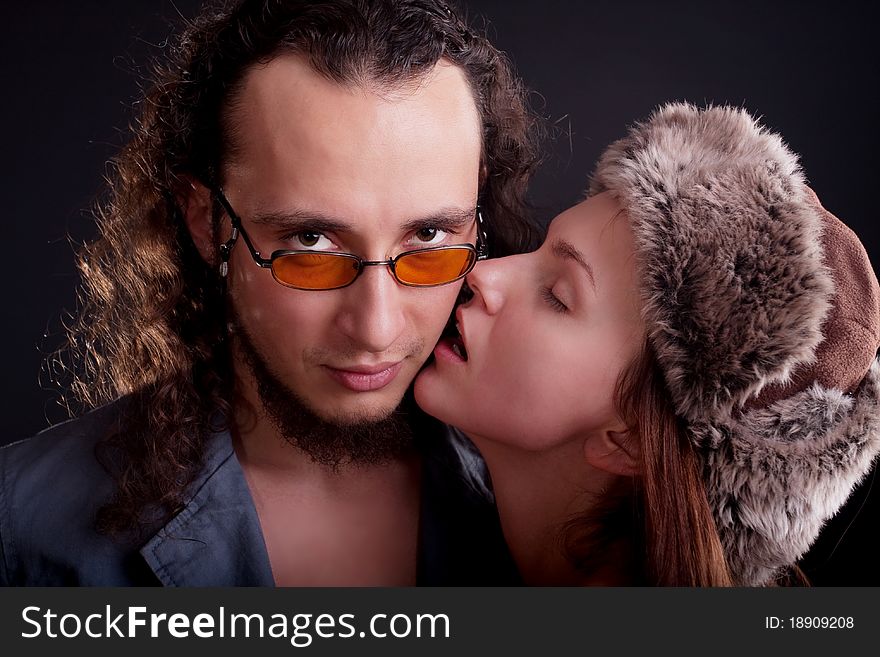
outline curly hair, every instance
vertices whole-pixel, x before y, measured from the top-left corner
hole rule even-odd
[[[526,185],[539,160],[540,121],[529,108],[526,92],[503,53],[466,25],[445,3],[426,0],[245,0],[211,2],[184,28],[154,73],[152,84],[139,103],[130,141],[112,162],[107,191],[95,209],[99,238],[79,249],[77,262],[82,278],[77,313],[68,329],[66,343],[49,361],[64,392],[63,401],[72,416],[123,397],[121,427],[99,445],[98,458],[116,480],[116,494],[98,513],[98,530],[122,535],[174,514],[185,501],[185,491],[199,471],[206,439],[230,416],[233,382],[229,349],[225,339],[225,299],[217,274],[201,259],[184,224],[179,198],[186,180],[212,181],[222,174],[230,130],[224,121],[249,68],[285,52],[305,55],[315,71],[340,84],[377,84],[386,90],[424,77],[441,58],[463,69],[483,123],[480,201],[491,225],[489,251],[498,255],[534,248],[538,235],[525,200]]]

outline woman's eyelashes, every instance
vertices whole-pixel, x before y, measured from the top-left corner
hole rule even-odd
[[[553,311],[560,313],[565,313],[569,311],[568,306],[554,294],[553,289],[547,286],[543,286],[541,292],[542,298],[549,306]]]

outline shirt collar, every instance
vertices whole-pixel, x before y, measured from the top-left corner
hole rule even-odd
[[[194,491],[187,504],[141,548],[140,552],[159,580],[166,586],[274,586],[274,581],[258,516],[240,464],[235,454],[230,432],[226,430],[212,435],[208,441],[204,467],[190,490]]]

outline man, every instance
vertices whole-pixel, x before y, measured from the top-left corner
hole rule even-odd
[[[186,29],[143,101],[132,140],[119,156],[109,195],[99,214],[100,237],[80,253],[84,304],[70,336],[71,393],[90,413],[0,451],[0,582],[9,584],[164,585],[377,585],[506,583],[513,575],[481,464],[467,444],[454,441],[413,407],[408,388],[446,325],[466,271],[486,252],[501,254],[530,246],[534,235],[522,212],[524,188],[535,162],[531,120],[521,89],[500,52],[465,26],[445,4],[428,0],[245,0],[204,10]]]

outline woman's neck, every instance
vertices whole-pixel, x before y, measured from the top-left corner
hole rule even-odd
[[[590,514],[602,500],[602,494],[617,480],[617,476],[592,467],[585,462],[581,441],[576,440],[550,451],[527,451],[475,436],[470,436],[484,457],[490,472],[500,519],[505,538],[522,577],[527,585],[554,586],[585,585],[623,585],[631,582],[634,574],[630,560],[625,555],[631,554],[626,537],[616,542],[607,559],[604,554],[593,560],[600,565],[589,573],[581,572],[567,554],[564,531],[570,522]]]

